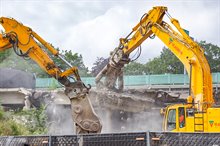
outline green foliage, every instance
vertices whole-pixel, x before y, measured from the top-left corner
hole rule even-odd
[[[166,68],[161,61],[161,58],[160,57],[157,57],[153,58],[154,59],[148,61],[145,65],[146,69],[146,73],[149,74],[163,74],[165,69],[163,68]]]
[[[202,46],[203,47],[205,51],[205,55],[208,60],[212,72],[220,72],[220,47],[219,47],[216,45],[214,45],[210,43],[206,43],[206,41],[201,41],[199,42],[200,46]]]
[[[1,105],[0,108],[0,119],[1,121],[4,117],[4,110],[3,112]]]
[[[147,73],[146,72],[146,70],[145,65],[137,62],[132,62],[127,65],[126,66],[124,70],[124,74],[127,75],[139,75]]]
[[[0,136],[7,135],[27,135],[28,133],[27,134],[27,129],[24,125],[20,123],[16,123],[16,121],[15,121],[10,117],[12,117],[12,113],[10,112],[4,112],[1,106],[0,109]]]
[[[8,120],[1,120],[0,127],[0,135],[2,136],[11,135],[9,136],[14,135],[28,135],[28,132],[27,134],[28,129],[24,126],[22,125],[24,124],[17,123],[11,119],[6,119]]]
[[[60,51],[60,54],[72,65],[77,67],[79,71],[80,76],[81,76],[85,77],[90,76],[88,68],[84,65],[83,60],[83,58],[81,54],[75,53],[73,54],[71,50],[67,51],[68,50],[64,50]],[[56,65],[63,69],[64,70],[68,69],[70,67],[64,63],[60,58],[54,56],[52,57]]]
[[[24,110],[20,112],[16,113],[15,113],[14,117],[15,116],[17,120],[23,123],[25,123],[25,125],[27,128],[30,134],[34,135],[45,134],[47,133],[47,117],[45,113],[45,107],[42,106],[38,109],[34,109]]]
[[[164,47],[159,57],[157,57],[152,60],[150,60],[146,63],[147,73],[154,74],[160,74],[169,73],[176,74],[180,74],[184,72],[184,67],[182,63],[179,60],[169,49]]]
[[[46,110],[42,107],[37,110],[38,109],[25,110],[17,112],[11,111],[9,111],[5,112],[0,106],[0,134],[1,136],[6,135],[31,135],[42,134],[46,134],[47,132],[46,124],[47,118],[44,112]]]
[[[12,51],[10,50],[6,50],[4,51],[0,51],[0,62],[1,62],[9,56],[11,55]]]
[[[108,60],[110,60],[108,58],[106,59],[102,57],[97,57],[96,61],[95,62],[94,64],[93,62],[93,66],[91,72],[92,75],[95,76],[108,64]]]

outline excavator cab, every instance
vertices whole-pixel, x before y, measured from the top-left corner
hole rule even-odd
[[[185,131],[186,125],[186,106],[184,105],[176,105],[172,106],[169,106],[167,107],[165,112],[164,113],[164,117],[163,130],[166,131],[176,132],[177,131]]]

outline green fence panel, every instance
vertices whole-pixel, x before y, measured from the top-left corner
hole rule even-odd
[[[218,74],[216,73],[212,73],[212,80],[213,84],[216,84],[218,81]]]
[[[168,85],[189,84],[189,79],[188,75],[180,74],[159,74],[157,75],[144,75],[128,76],[124,76],[124,85],[127,86],[132,86],[151,85]],[[39,88],[50,88],[61,87],[61,85],[55,79],[51,78],[37,78],[36,81],[36,87]],[[89,84],[92,86],[95,86],[95,77],[82,77],[82,80],[86,85]],[[214,73],[212,74],[213,84],[220,84],[220,73]]]
[[[170,76],[170,84],[174,85],[177,84],[188,84],[189,82],[189,80],[188,75],[180,74],[170,74],[171,78]]]
[[[220,73],[217,73],[217,83],[220,84]]]
[[[53,78],[37,78],[36,81],[36,87],[39,88],[52,88],[61,87],[61,86],[58,82],[58,81]]]
[[[170,82],[170,75],[169,74],[165,74],[163,75],[149,75],[150,84],[152,85],[163,84],[169,84]]]
[[[220,84],[220,73],[212,73],[212,78],[213,84]]]
[[[136,76],[125,76],[124,79],[124,83],[126,86],[139,85],[145,85],[146,83],[146,79],[147,79],[145,75],[138,75]]]
[[[93,77],[83,77],[81,78],[85,85],[91,84],[89,85],[94,86],[95,86],[95,78]]]

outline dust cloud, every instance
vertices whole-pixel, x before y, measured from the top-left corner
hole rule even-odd
[[[120,110],[116,110],[108,109],[103,107],[99,107],[95,106],[95,111],[100,119],[100,120],[102,124],[102,133],[110,133],[131,132],[136,132],[157,131],[161,131],[162,129],[162,117],[160,114],[160,109],[151,109],[140,112],[128,112]],[[71,114],[71,107],[69,106],[58,105],[54,103],[50,103],[47,107],[46,112],[48,116],[48,134],[63,135],[68,135],[75,134],[74,126]]]
[[[130,132],[136,132],[157,131],[161,131],[162,129],[162,118],[159,111],[160,110],[154,109],[137,113],[132,113],[121,111],[115,110],[115,111],[103,109],[96,109],[96,113],[97,113],[101,121],[102,125],[102,133],[109,133]],[[60,105],[51,104],[47,109],[46,111],[48,116],[48,134],[63,135],[68,135],[75,134],[74,126],[71,114],[71,110],[70,106],[65,107]]]
[[[46,109],[46,113],[48,118],[48,134],[55,135],[71,135],[75,133],[74,126],[73,127],[73,122],[71,114],[71,110],[70,106],[56,105],[58,104],[50,103]]]
[[[134,90],[129,90],[122,93],[104,92],[101,91],[90,94],[90,98],[95,108],[95,110],[101,121],[102,125],[102,133],[131,132],[162,131],[162,124],[163,118],[160,112],[161,107],[155,104],[155,100],[156,92],[146,90],[142,91]]]
[[[160,114],[160,113],[159,109],[153,109],[136,113],[127,112],[118,110],[103,110],[97,112],[103,125],[102,133],[107,133],[126,132],[133,132],[160,131],[162,130],[162,117]]]
[[[129,100],[129,98],[122,99],[120,98],[120,102],[124,102],[117,105],[121,107],[117,107],[115,103],[119,98],[114,98],[114,100],[108,100],[107,99],[112,99],[111,95],[106,94],[104,98],[102,94],[101,95],[97,94],[92,94],[92,92],[89,96],[94,109],[98,116],[102,124],[102,133],[114,133],[127,132],[162,131],[162,117],[160,114],[160,108],[152,106],[153,104],[149,102],[145,101],[141,104],[139,100]],[[51,103],[47,109],[50,123],[48,128],[49,130],[49,134],[59,134],[66,135],[75,133],[71,113],[71,106],[65,106],[57,104]],[[155,96],[151,92],[144,95]],[[107,100],[105,103],[101,99]]]
[[[45,109],[45,113],[47,120],[46,126],[48,130],[48,134],[53,135],[67,135],[74,134],[73,119],[72,121],[71,110],[70,105],[65,102],[66,101],[60,100],[64,102],[57,102],[57,99],[62,99],[67,98],[68,101],[68,98],[63,94],[59,94],[56,90],[48,91],[37,90],[32,94],[31,101],[32,105],[37,108],[40,108],[42,105]]]

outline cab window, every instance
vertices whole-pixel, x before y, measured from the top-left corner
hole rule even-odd
[[[178,113],[179,121],[179,128],[181,128],[185,127],[185,112],[184,107],[180,107],[178,108],[179,114]]]
[[[170,109],[168,113],[167,124],[167,129],[168,131],[172,131],[172,130],[176,129],[176,109],[171,109],[171,111]]]

